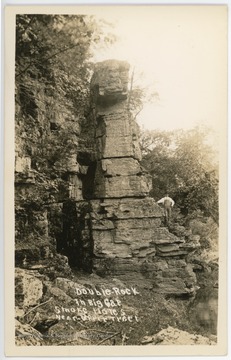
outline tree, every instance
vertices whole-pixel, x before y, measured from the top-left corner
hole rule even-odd
[[[155,130],[157,131],[147,131],[141,134],[140,138],[141,150],[143,155],[142,164],[151,174],[153,179],[153,188],[151,194],[154,198],[158,198],[168,191],[172,194],[173,189],[177,188],[177,183],[176,170],[177,164],[175,163],[174,154],[172,150],[173,138],[173,132],[161,131]]]
[[[207,128],[199,127],[195,127],[194,129],[186,131],[181,130],[168,132],[169,131],[153,131],[142,134],[141,139],[141,147],[144,155],[142,163],[145,168],[149,170],[153,178],[153,188],[152,195],[156,198],[162,197],[168,191],[174,199],[182,214],[189,217],[199,210],[206,216],[212,217],[215,222],[218,223],[218,164],[216,158],[216,152],[209,142],[211,132]]]

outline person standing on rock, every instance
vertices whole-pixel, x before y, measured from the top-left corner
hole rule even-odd
[[[173,199],[168,196],[168,194],[165,194],[167,195],[156,202],[159,204],[163,204],[164,208],[164,213],[167,224],[169,221],[170,220],[172,207],[173,207],[175,203]]]

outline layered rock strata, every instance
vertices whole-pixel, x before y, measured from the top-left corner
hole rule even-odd
[[[138,128],[129,111],[128,96],[128,80],[129,66],[126,62],[110,60],[97,64],[91,84],[92,104],[92,113],[90,117],[90,128],[94,127],[95,159],[91,182],[92,186],[92,196],[90,200],[90,208],[88,216],[90,220],[90,234],[93,245],[93,268],[99,275],[113,274],[121,277],[148,280],[152,287],[161,292],[175,294],[185,294],[193,291],[196,280],[191,267],[186,261],[187,254],[196,248],[197,244],[186,243],[184,239],[177,237],[161,226],[162,209],[148,195],[151,188],[151,176],[140,166],[141,153],[138,141]],[[89,225],[83,231],[89,231]]]
[[[149,195],[152,184],[151,177],[140,165],[141,155],[138,138],[138,126],[129,112],[129,97],[128,90],[129,66],[126,62],[110,60],[97,64],[91,83],[90,111],[85,119],[73,121],[70,137],[75,144],[78,152],[73,153],[63,165],[64,178],[68,185],[49,202],[49,189],[43,198],[48,199],[44,205],[39,196],[37,179],[39,172],[34,159],[24,152],[25,145],[19,132],[17,137],[15,173],[16,215],[15,235],[16,239],[16,266],[30,268],[38,263],[52,278],[61,272],[67,274],[70,270],[66,261],[67,257],[70,266],[89,272],[95,272],[101,276],[112,275],[142,284],[163,293],[178,295],[192,293],[195,287],[196,279],[191,266],[187,261],[187,255],[197,248],[199,240],[187,241],[179,234],[174,235],[161,225],[162,210]],[[52,126],[39,114],[42,127],[51,137],[55,136]],[[21,290],[25,281],[21,281],[22,274],[17,274]],[[64,128],[70,126],[65,121]],[[22,199],[26,199],[26,204],[22,204]],[[26,205],[31,202],[31,207]],[[35,150],[31,149],[30,154]]]

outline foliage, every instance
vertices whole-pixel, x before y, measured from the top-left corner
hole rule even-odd
[[[175,201],[182,214],[189,220],[195,216],[198,210],[202,212],[203,216],[210,217],[218,224],[218,167],[215,150],[209,142],[210,130],[200,127],[195,127],[194,129],[185,131],[181,130],[175,131],[152,131],[141,134],[141,147],[143,154],[143,165],[151,174],[153,178],[153,189],[151,195],[158,200],[167,192]]]
[[[190,228],[192,229],[192,233],[200,236],[200,240],[201,248],[211,250],[215,252],[218,251],[218,229],[216,225],[212,219],[210,218],[205,219],[203,218],[197,218],[190,221]]]
[[[16,22],[15,98],[16,104],[15,121],[16,149],[17,155],[23,157],[28,155],[31,159],[31,164],[37,190],[33,192],[33,199],[28,194],[23,198],[24,202],[32,201],[36,202],[51,201],[47,193],[57,194],[67,186],[65,175],[67,171],[69,160],[77,156],[79,130],[84,117],[84,113],[88,105],[89,85],[93,65],[91,59],[93,47],[110,45],[115,39],[106,32],[101,30],[100,26],[92,16],[78,15],[17,15]]]

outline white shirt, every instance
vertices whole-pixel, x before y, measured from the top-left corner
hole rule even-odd
[[[159,204],[160,203],[170,202],[171,206],[174,206],[175,203],[174,200],[167,196],[163,198],[156,202]]]

